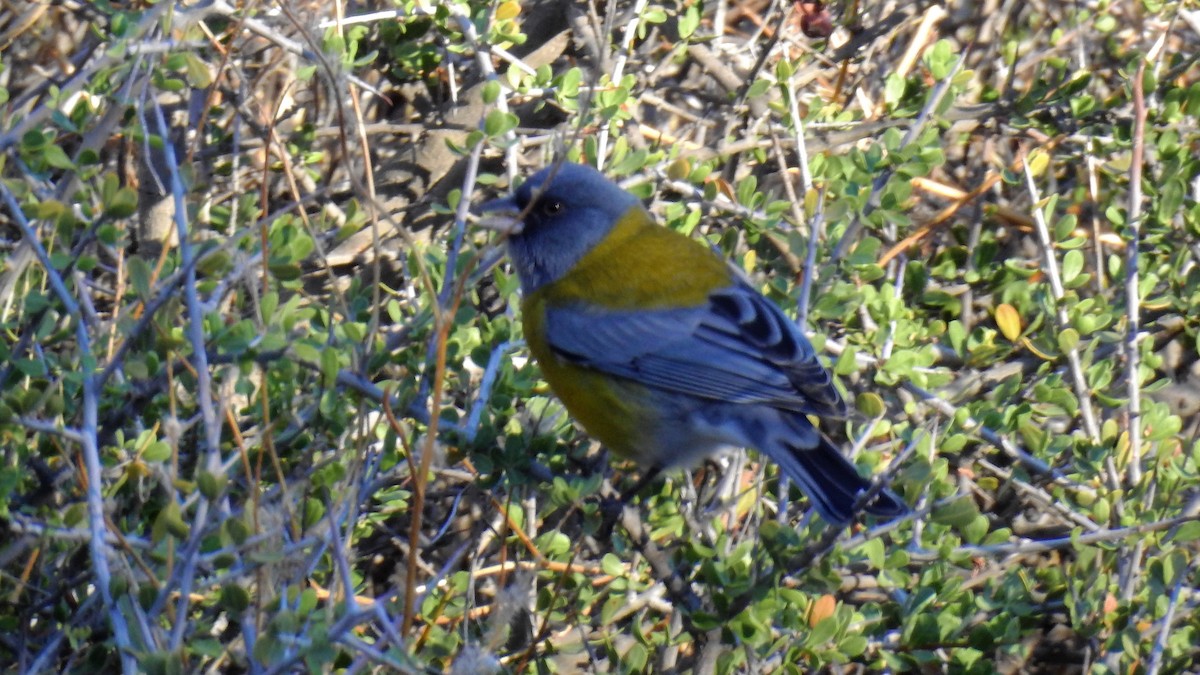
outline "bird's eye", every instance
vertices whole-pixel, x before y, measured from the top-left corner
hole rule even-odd
[[[550,216],[556,215],[562,212],[564,208],[563,203],[558,200],[550,199],[548,200],[544,200],[540,206],[540,209],[543,215]]]

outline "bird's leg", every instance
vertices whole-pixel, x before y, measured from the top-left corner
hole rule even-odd
[[[624,510],[636,496],[661,475],[662,469],[658,465],[647,468],[633,485],[620,493],[619,497],[614,498],[610,496],[603,498],[600,504],[601,513],[603,518],[597,536],[604,540],[610,538],[616,523],[620,518]]]
[[[661,467],[654,465],[645,470],[642,476],[636,481],[634,485],[621,493],[620,500],[622,506],[629,504],[634,498],[661,475],[662,471]]]

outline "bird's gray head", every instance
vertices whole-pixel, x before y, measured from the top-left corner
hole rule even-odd
[[[595,169],[580,164],[564,163],[543,169],[532,176],[510,196],[484,204],[480,210],[486,214],[482,222],[484,226],[507,232],[509,254],[524,291],[528,293],[562,277],[589,251],[602,240],[632,207],[641,207],[636,197],[620,188]]]

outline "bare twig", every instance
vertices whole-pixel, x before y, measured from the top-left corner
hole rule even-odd
[[[128,673],[136,672],[137,666],[127,622],[111,593],[111,576],[109,558],[112,554],[106,535],[102,472],[97,435],[100,390],[95,373],[96,358],[92,350],[92,342],[78,304],[54,266],[48,254],[13,194],[4,182],[0,180],[0,198],[8,209],[12,218],[43,268],[53,293],[73,321],[79,353],[78,359],[84,370],[82,420],[79,433],[87,480],[86,491],[92,572],[118,646],[123,670]]]
[[[1195,567],[1195,559],[1192,564],[1177,570],[1176,579],[1168,603],[1167,610],[1161,619],[1159,632],[1147,663],[1146,670],[1147,675],[1156,675],[1160,672],[1167,641],[1172,629],[1175,616],[1179,603],[1180,595],[1188,576]]]
[[[1041,196],[1028,161],[1021,162],[1032,204],[1032,213],[1043,251],[1046,269],[1056,306],[1056,314],[1059,330],[1065,330],[1071,326],[1064,299],[1065,293],[1053,242],[1041,205]],[[1083,370],[1077,345],[1072,345],[1067,353],[1073,385],[1086,431],[1091,441],[1097,445],[1100,441],[1100,429],[1093,407],[1091,394]]]
[[[1126,383],[1128,402],[1128,434],[1130,445],[1129,464],[1127,468],[1127,484],[1134,489],[1141,483],[1142,467],[1140,384],[1140,311],[1139,270],[1140,228],[1142,216],[1142,168],[1144,160],[1145,127],[1147,115],[1143,90],[1145,60],[1140,60],[1132,85],[1132,92],[1135,115],[1133,133],[1133,143],[1130,173],[1127,245],[1125,260],[1126,273],[1125,286],[1127,322],[1125,331],[1126,361]]]
[[[217,474],[221,471],[220,444],[220,420],[213,400],[211,374],[208,362],[203,323],[204,317],[197,292],[194,262],[195,255],[190,239],[183,183],[179,175],[173,144],[165,141],[162,145],[163,158],[169,174],[171,191],[174,201],[174,218],[177,229],[179,251],[183,263],[191,272],[186,272],[183,289],[188,315],[187,334],[190,342],[197,378],[196,396],[204,423],[205,455],[197,470]],[[191,586],[194,580],[194,567],[201,542],[205,536],[209,512],[208,499],[201,499],[197,505],[188,540],[173,578],[178,585],[179,595],[170,648],[179,650],[189,623],[187,619]],[[156,128],[161,139],[168,139],[170,134],[161,106],[155,101],[152,106]],[[168,583],[161,592],[165,594],[172,585]]]

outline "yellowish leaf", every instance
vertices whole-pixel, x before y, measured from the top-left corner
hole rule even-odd
[[[519,15],[521,9],[518,0],[509,0],[502,3],[497,7],[495,16],[496,20],[507,20],[512,19]]]
[[[691,174],[691,166],[689,161],[685,158],[677,158],[667,167],[667,177],[673,180],[684,180]]]
[[[1049,155],[1043,150],[1039,148],[1030,152],[1026,160],[1026,162],[1032,174],[1036,177],[1044,173],[1049,163]]]
[[[1021,318],[1014,306],[1004,303],[998,306],[995,311],[995,319],[998,327],[1002,334],[1010,341],[1016,341],[1021,333]]]

